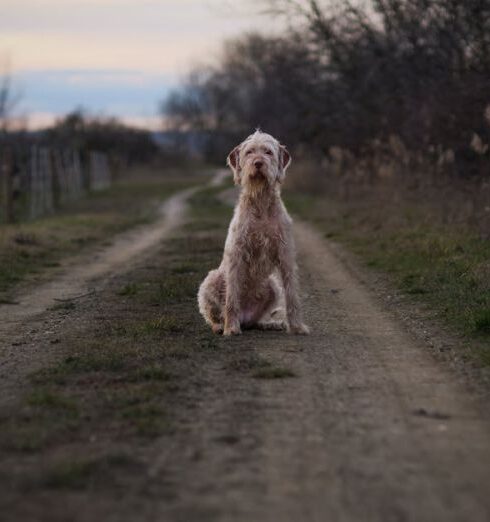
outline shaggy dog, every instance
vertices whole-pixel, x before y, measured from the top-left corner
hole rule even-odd
[[[210,271],[200,287],[198,295],[199,310],[214,332],[229,335],[241,334],[241,328],[286,329],[291,333],[302,334],[309,333],[308,327],[302,322],[298,292],[297,271],[294,242],[292,232],[292,221],[280,197],[280,187],[292,158],[285,147],[269,134],[257,131],[231,151],[226,161],[233,171],[235,184],[241,185],[241,191],[228,232],[222,261],[219,268]]]

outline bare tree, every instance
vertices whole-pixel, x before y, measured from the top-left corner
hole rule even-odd
[[[257,125],[291,142],[326,152],[333,146],[345,148],[356,154],[368,150],[374,141],[386,143],[395,135],[411,150],[424,153],[430,150],[453,150],[457,161],[464,162],[460,170],[466,173],[486,159],[471,151],[472,136],[476,133],[485,145],[490,142],[490,128],[485,116],[489,104],[488,93],[490,73],[490,0],[484,0],[365,0],[338,1],[318,0],[263,0],[260,4],[270,11],[287,15],[291,25],[284,36],[246,35],[225,45],[220,63],[195,81],[173,94],[167,104],[167,113],[183,128],[202,128],[204,122],[207,131],[221,134],[245,133]]]

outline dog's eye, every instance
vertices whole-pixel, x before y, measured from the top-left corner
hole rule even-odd
[[[270,149],[266,150],[265,152],[267,155],[271,155],[273,154],[272,150],[268,150]]]
[[[253,151],[253,149],[249,149],[246,153],[246,155],[248,155],[252,153]]]

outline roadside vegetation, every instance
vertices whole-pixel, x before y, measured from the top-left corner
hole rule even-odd
[[[295,187],[295,177],[299,177],[304,184],[304,171],[300,165],[293,170],[289,188],[286,192],[286,199],[289,207],[296,215],[313,222],[328,240],[341,243],[355,253],[364,265],[380,273],[387,273],[392,284],[403,294],[426,307],[432,314],[461,335],[461,356],[470,358],[472,363],[490,367],[490,242],[465,223],[459,225],[444,223],[431,208],[418,201],[378,201],[370,194],[342,197],[328,190],[318,195],[311,191],[298,191]]]

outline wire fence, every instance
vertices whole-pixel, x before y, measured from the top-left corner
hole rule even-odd
[[[103,190],[111,186],[112,177],[107,154],[91,151],[82,153],[74,149],[62,149],[34,145],[26,149],[4,147],[0,149],[0,221],[7,223],[37,218],[54,213],[68,203],[84,197],[90,192]]]

